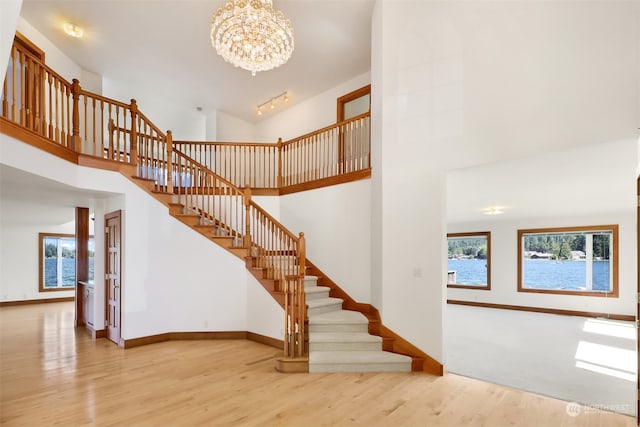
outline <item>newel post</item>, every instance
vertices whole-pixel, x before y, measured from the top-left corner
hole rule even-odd
[[[244,245],[247,249],[248,256],[251,256],[251,214],[250,210],[251,196],[251,191],[250,187],[246,187],[244,190],[245,214],[245,226],[244,241]]]
[[[137,152],[137,116],[138,110],[137,103],[135,99],[131,99],[130,111],[131,113],[131,122],[130,145],[130,163],[134,165],[138,165]]]
[[[167,192],[173,193],[173,148],[172,131],[167,129],[166,136],[167,162],[166,165],[166,180]]]
[[[81,88],[78,79],[72,79],[72,97],[73,101],[72,110],[72,126],[71,147],[74,151],[78,152],[82,151],[80,136],[80,124],[79,103]]]
[[[277,143],[278,153],[278,160],[277,181],[277,185],[278,189],[282,188],[282,149],[283,147],[282,138],[279,138]]]

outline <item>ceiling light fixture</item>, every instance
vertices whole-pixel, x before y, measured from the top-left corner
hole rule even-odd
[[[266,71],[280,66],[288,61],[294,49],[293,29],[290,20],[286,18],[282,12],[273,9],[272,0],[231,0],[217,10],[213,16],[210,35],[212,43],[219,55],[223,57],[225,61],[251,72],[254,77],[257,71]]]
[[[76,24],[71,23],[67,22],[68,23],[64,23],[63,30],[64,28],[65,33],[72,37],[77,38],[81,38],[83,35],[83,29],[79,26]]]
[[[497,206],[495,207],[491,207],[483,209],[483,213],[487,215],[499,215],[504,213],[503,207]]]
[[[263,113],[263,109],[268,105],[269,109],[274,110],[276,107],[278,102],[281,100],[285,103],[289,102],[288,92],[284,91],[278,95],[271,98],[261,104],[257,105],[257,113],[260,117]]]

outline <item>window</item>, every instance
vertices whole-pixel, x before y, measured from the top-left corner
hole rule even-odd
[[[613,225],[598,226],[518,230],[518,292],[552,293],[572,295],[581,295],[618,297],[618,274],[617,267],[618,225]]]
[[[75,288],[76,280],[75,245],[75,236],[67,234],[43,233],[39,233],[39,269],[40,273],[39,290],[41,292],[70,290]],[[91,236],[89,240],[89,281],[93,280],[94,276],[94,240]]]
[[[448,246],[448,271],[447,286],[453,288],[460,288],[490,290],[490,278],[491,240],[490,232],[477,232],[473,233],[455,233],[447,234]]]

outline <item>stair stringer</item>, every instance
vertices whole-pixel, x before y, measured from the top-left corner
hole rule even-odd
[[[383,339],[383,350],[408,356],[412,358],[412,371],[424,372],[440,376],[444,375],[444,366],[439,362],[409,342],[393,331],[382,324],[379,312],[376,308],[369,304],[359,303],[352,298],[341,288],[307,258],[305,264],[307,267],[307,275],[318,276],[318,283],[331,289],[330,296],[343,299],[343,309],[360,312],[369,320],[368,333],[379,336]]]

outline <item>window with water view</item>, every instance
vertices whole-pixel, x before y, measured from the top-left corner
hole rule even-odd
[[[40,257],[40,291],[70,290],[75,288],[76,280],[75,235],[59,234],[50,234],[40,233],[39,237]],[[94,238],[89,238],[89,280],[93,280],[94,270]]]
[[[447,286],[456,288],[481,289],[490,290],[490,265],[491,257],[490,232],[476,232],[474,233],[451,233],[447,235],[448,245],[448,271]]]
[[[519,259],[518,272],[518,291],[600,296],[617,296],[618,291],[617,282],[617,224],[607,226],[579,227],[525,230],[518,230]]]

